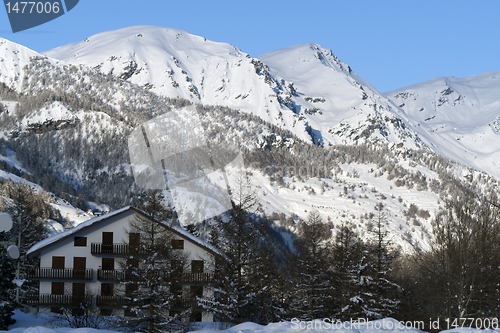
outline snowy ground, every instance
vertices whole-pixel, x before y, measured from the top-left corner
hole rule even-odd
[[[230,333],[299,333],[306,332],[310,333],[319,332],[358,333],[419,333],[424,331],[417,329],[418,323],[407,322],[403,323],[391,318],[384,318],[386,319],[368,322],[352,323],[348,322],[340,323],[336,323],[331,319],[308,321],[303,321],[293,320],[289,322],[272,323],[264,326],[249,322],[241,324],[228,328],[218,323],[207,323],[199,328],[196,332],[203,333],[219,333],[223,332]],[[118,332],[114,330],[99,330],[87,328],[74,329],[66,327],[54,327],[50,314],[39,314],[38,317],[17,311],[15,315],[17,323],[11,327],[8,332],[15,333],[105,333]],[[500,332],[498,328],[494,330],[484,330],[464,328],[455,328],[441,332],[454,333],[463,333]]]

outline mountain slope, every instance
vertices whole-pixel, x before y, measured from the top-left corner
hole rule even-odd
[[[31,58],[42,56],[40,54],[21,45],[14,43],[0,37],[0,82],[2,82],[12,89],[19,91],[21,88],[24,77],[23,74],[23,68],[29,63]]]
[[[388,100],[380,95],[376,89],[353,72],[348,65],[338,60],[331,51],[313,43],[309,43],[271,52],[258,57],[270,68],[270,73],[279,80],[283,79],[292,82],[296,93],[291,99],[297,108],[297,112],[301,117],[305,117],[312,128],[317,130],[325,143],[340,144],[355,144],[367,141],[378,141],[386,143],[402,143],[408,148],[421,148],[426,147],[408,125],[408,119],[402,117],[398,109]]]
[[[485,171],[499,179],[500,173],[500,100],[498,93],[500,89],[500,71],[462,78],[447,77],[437,78],[418,84],[410,86],[386,93],[384,94],[393,100],[417,126],[416,129],[421,137],[438,153],[475,168]]]
[[[114,31],[106,32],[87,38],[83,42],[67,45],[43,53],[73,64],[83,64],[97,69],[106,74],[112,74],[163,96],[184,98],[194,102],[200,102],[211,105],[223,105],[233,107],[256,114],[264,120],[285,127],[292,127],[294,122],[293,115],[289,112],[283,115],[278,115],[283,110],[275,96],[277,90],[286,92],[286,88],[278,87],[278,83],[267,77],[261,64],[235,47],[225,43],[216,43],[180,30],[148,26],[136,26]],[[294,132],[303,139],[309,138],[303,122]]]
[[[301,139],[321,145],[362,143],[366,140],[397,143],[403,142],[409,148],[421,148],[425,146],[413,131],[407,125],[391,102],[384,98],[370,85],[355,75],[347,65],[340,62],[331,51],[314,44],[307,44],[277,51],[254,59],[230,44],[213,42],[180,30],[148,26],[135,26],[92,36],[81,42],[64,46],[48,51],[43,54],[74,64],[83,64],[99,70],[104,73],[115,75],[166,97],[180,97],[210,105],[223,105],[253,114],[268,122],[291,131]]]

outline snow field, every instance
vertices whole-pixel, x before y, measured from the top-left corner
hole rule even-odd
[[[386,318],[368,322],[364,319],[348,322],[338,322],[333,318],[326,318],[321,320],[301,321],[294,319],[288,322],[271,323],[265,326],[256,324],[251,322],[247,322],[230,327],[230,324],[218,323],[204,323],[194,324],[196,329],[194,332],[203,333],[300,333],[305,332],[309,333],[324,332],[331,333],[335,332],[342,333],[418,333],[425,332],[421,330],[423,322],[401,322],[391,318]],[[7,331],[0,331],[0,332],[19,333],[112,333],[119,332],[111,327],[106,329],[77,328],[61,327],[54,327],[54,315],[47,313],[40,313],[36,316],[23,313],[16,309],[14,318],[18,321]],[[489,329],[485,330],[468,328],[455,328],[450,330],[440,331],[444,333],[468,333],[499,332],[499,329]]]

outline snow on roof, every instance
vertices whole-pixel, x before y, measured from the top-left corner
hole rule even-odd
[[[185,229],[181,227],[175,226],[170,227],[179,233],[186,238],[188,238],[194,243],[201,246],[206,248],[214,252],[227,259],[227,257],[218,249],[209,243],[195,236],[190,233]]]
[[[183,228],[175,226],[170,226],[164,223],[159,222],[151,217],[146,213],[134,207],[128,206],[104,215],[90,219],[69,230],[60,233],[47,238],[37,243],[30,248],[27,253],[28,256],[34,254],[42,249],[70,236],[77,233],[82,230],[88,228],[97,223],[115,216],[132,209],[135,212],[146,216],[168,228],[180,236],[205,249],[214,254],[218,255],[227,259],[227,257],[219,250],[210,244],[193,235]]]
[[[33,253],[41,249],[78,232],[83,229],[89,227],[94,224],[101,221],[122,213],[132,208],[130,205],[115,211],[108,214],[97,217],[91,219],[81,223],[77,226],[73,228],[52,236],[45,239],[37,243],[30,248],[26,253],[28,256]]]

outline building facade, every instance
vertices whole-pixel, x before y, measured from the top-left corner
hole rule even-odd
[[[213,299],[215,282],[214,269],[216,260],[224,260],[223,254],[211,245],[192,235],[184,229],[158,222],[145,213],[133,207],[126,207],[114,212],[94,218],[80,224],[74,228],[48,238],[38,243],[27,252],[29,257],[39,257],[40,266],[28,272],[28,279],[39,281],[39,294],[29,295],[27,299],[28,306],[39,307],[39,311],[48,311],[59,312],[61,308],[67,308],[83,302],[88,306],[98,309],[101,315],[127,315],[128,302],[133,302],[128,295],[140,285],[140,276],[128,274],[125,263],[133,253],[137,259],[142,256],[138,251],[141,235],[130,228],[139,218],[158,224],[167,230],[169,235],[165,241],[172,252],[183,258],[183,265],[176,270],[177,282],[176,287],[182,296],[175,302],[171,303],[169,311],[179,313],[188,308],[192,308],[191,321],[213,321],[213,314],[198,306],[196,298]]]

